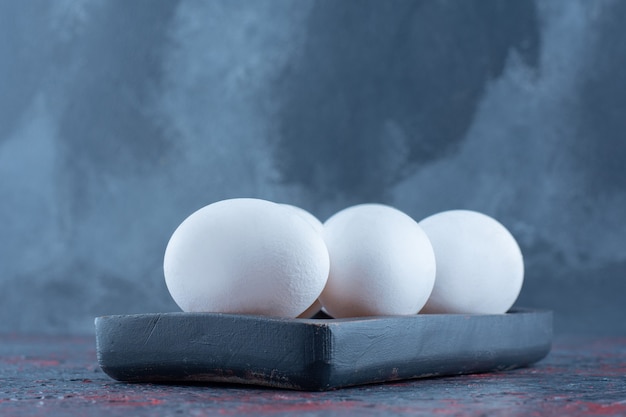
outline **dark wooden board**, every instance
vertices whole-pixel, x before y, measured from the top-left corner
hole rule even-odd
[[[204,313],[169,313],[98,317],[95,322],[99,366],[111,377],[120,381],[143,382],[184,382],[199,381],[243,383],[301,390],[325,390],[355,385],[432,376],[464,374],[516,368],[537,362],[549,353],[552,337],[552,313],[548,311],[518,310],[503,315],[424,315],[341,319],[283,319],[244,315]]]

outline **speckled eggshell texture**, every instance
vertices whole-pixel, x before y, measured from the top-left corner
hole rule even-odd
[[[416,314],[426,302],[433,287],[436,269],[433,250],[426,235],[419,225],[409,216],[395,208],[378,204],[364,204],[347,208],[335,214],[324,223],[324,237],[329,251],[331,264],[329,279],[320,299],[324,307],[332,317],[339,318],[363,316],[392,315],[407,315]]]
[[[434,249],[437,262],[437,275],[433,291],[422,313],[433,313],[500,314],[509,310],[516,300],[521,290],[524,274],[524,265],[521,251],[515,239],[505,227],[493,218],[478,212],[466,210],[452,210],[435,214],[424,219],[419,223],[428,236]]]
[[[282,204],[286,207],[291,209],[305,220],[323,237],[324,229],[323,223],[315,216],[308,211],[300,207],[288,204]],[[310,306],[302,313],[297,318],[311,318],[321,311],[322,305],[320,301],[316,299],[311,306]]]
[[[164,259],[164,271],[167,287],[175,302],[186,312],[217,312],[289,317],[296,317],[313,304],[320,294],[327,280],[329,269],[329,256],[323,239],[308,222],[291,209],[279,204],[260,199],[242,198],[219,201],[202,208],[189,216],[174,232],[166,248]]]

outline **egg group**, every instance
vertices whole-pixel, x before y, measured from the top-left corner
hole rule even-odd
[[[419,313],[466,314],[502,314],[509,310],[519,296],[524,276],[524,265],[520,248],[511,233],[500,223],[487,215],[467,210],[451,210],[432,215],[418,222],[398,209],[383,204],[362,204],[342,209],[323,223],[310,213],[298,207],[254,198],[238,198],[215,202],[192,213],[174,231],[166,247],[163,266],[166,285],[174,300],[184,312],[210,312],[260,315],[293,318],[309,318],[321,310],[335,318],[394,315],[413,315]]]

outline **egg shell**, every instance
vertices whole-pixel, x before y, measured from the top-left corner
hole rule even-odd
[[[322,303],[317,298],[312,305],[303,312],[296,317],[301,318],[311,318],[321,311],[322,307]]]
[[[264,200],[247,198],[240,198],[216,202],[200,209],[183,221],[173,234],[166,248],[164,259],[164,270],[166,285],[175,302],[186,312],[214,312],[264,315],[286,317],[296,317],[314,303],[324,287],[329,273],[329,257],[323,238],[303,218],[284,206]]]
[[[293,205],[283,203],[282,205],[293,210],[296,214],[300,216],[310,224],[319,234],[323,236],[324,230],[323,224],[318,218],[308,211],[300,207]]]
[[[283,203],[283,207],[284,206],[291,209],[305,220],[319,233],[321,237],[323,237],[324,229],[323,223],[315,216],[308,211],[300,207],[294,205],[288,204]],[[314,316],[321,311],[322,305],[320,301],[316,300],[312,305],[305,310],[305,311],[298,315],[298,318],[310,318]]]
[[[432,215],[419,222],[428,236],[434,249],[437,263],[437,274],[433,291],[422,313],[500,314],[509,310],[516,300],[521,290],[524,276],[524,267],[522,253],[515,239],[503,225],[493,218],[478,212],[467,210],[451,210]]]
[[[393,315],[408,315],[415,314],[422,308],[429,296],[434,284],[436,266],[433,250],[425,233],[413,219],[404,213],[389,206],[378,204],[364,204],[347,208],[335,214],[324,223],[324,236],[330,256],[330,272],[327,284],[320,298],[325,309],[332,317],[339,318],[362,316]]]

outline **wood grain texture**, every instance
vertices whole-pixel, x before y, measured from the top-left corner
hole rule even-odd
[[[519,310],[513,313],[496,315],[424,315],[325,320],[281,319],[253,316],[205,313],[171,313],[100,317],[95,321],[99,363],[104,371],[116,380],[134,382],[232,382],[302,390],[324,390],[355,385],[432,376],[463,374],[515,368],[533,363],[543,358],[549,352],[552,339],[552,316],[550,311]]]

